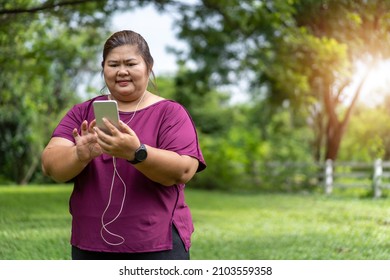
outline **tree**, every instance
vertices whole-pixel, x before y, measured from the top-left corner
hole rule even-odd
[[[81,97],[77,95],[77,89],[81,80],[87,81],[100,70],[99,64],[102,45],[109,33],[110,16],[118,10],[129,9],[151,3],[160,6],[169,1],[160,0],[152,1],[76,0],[49,0],[43,1],[31,0],[21,1],[0,1],[0,63],[1,67],[0,84],[0,181],[10,181],[22,184],[26,183],[35,175],[40,162],[40,153],[48,140],[53,129],[66,109]],[[96,94],[100,85],[91,85]]]
[[[364,77],[354,94],[350,105],[343,102],[357,61],[367,59],[372,66],[377,59],[389,57],[390,46],[389,27],[390,3],[386,1],[319,0],[227,1],[204,0],[201,5],[196,5],[191,8],[186,7],[181,10],[179,37],[187,41],[190,50],[182,55],[181,61],[189,61],[196,64],[193,71],[209,87],[225,84],[232,84],[243,79],[247,80],[250,86],[249,90],[256,94],[262,93],[262,100],[267,100],[272,107],[290,106],[298,124],[303,124],[302,120],[307,119],[314,130],[313,157],[317,160],[329,158],[336,160],[339,148],[364,82]]]
[[[342,139],[350,120],[353,111],[359,98],[362,87],[371,70],[379,59],[390,57],[390,50],[389,46],[390,40],[389,32],[390,28],[390,3],[386,1],[301,1],[297,6],[296,20],[299,27],[303,26],[314,36],[318,38],[333,38],[340,45],[344,45],[346,56],[343,60],[349,64],[350,70],[359,61],[365,61],[368,66],[366,72],[352,96],[350,104],[346,104],[344,100],[348,86],[351,82],[351,70],[345,75],[331,68],[325,70],[333,75],[322,75],[317,81],[317,87],[312,82],[312,87],[323,95],[323,105],[327,118],[325,135],[326,139],[326,151],[325,158],[336,159]],[[347,106],[345,110],[339,110],[343,105]]]
[[[348,131],[342,144],[342,148],[340,152],[340,160],[346,160],[372,162],[378,158],[385,160],[390,160],[390,137],[388,133],[390,129],[390,117],[388,104],[388,100],[381,104],[377,104],[373,108],[359,102],[355,110],[354,118],[351,119]]]

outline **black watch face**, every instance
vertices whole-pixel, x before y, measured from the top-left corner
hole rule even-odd
[[[136,154],[136,158],[138,161],[142,161],[146,159],[147,155],[147,154],[146,150],[140,149],[142,150],[139,150]]]

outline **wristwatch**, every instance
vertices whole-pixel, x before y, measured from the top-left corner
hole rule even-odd
[[[143,161],[147,158],[147,150],[144,144],[141,144],[139,148],[135,151],[135,155],[134,160],[128,160],[131,164],[135,164],[139,163]]]

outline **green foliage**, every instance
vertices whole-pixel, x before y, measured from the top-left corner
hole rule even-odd
[[[388,1],[371,1],[334,0],[326,1],[305,0],[289,1],[220,1],[206,0],[203,5],[185,6],[181,11],[182,17],[177,20],[180,25],[179,37],[187,41],[189,45],[189,52],[180,54],[179,59],[184,65],[193,65],[193,71],[199,79],[194,79],[210,86],[231,84],[238,85],[243,78],[250,86],[250,91],[254,97],[262,96],[254,101],[267,99],[272,107],[282,108],[288,103],[295,119],[310,118],[313,137],[312,152],[313,160],[321,160],[328,156],[337,157],[337,151],[350,117],[350,113],[356,103],[347,104],[342,102],[346,94],[345,88],[350,84],[353,67],[357,60],[375,61],[375,59],[389,57],[390,51],[389,21],[390,7]],[[334,134],[327,133],[326,127]]]
[[[314,34],[319,37],[331,37],[338,41],[349,45],[348,51],[351,57],[361,57],[365,54],[372,56],[379,56],[388,57],[389,53],[388,44],[390,37],[387,31],[389,27],[389,18],[390,2],[379,0],[363,1],[341,0],[318,1],[312,0],[299,1],[296,7],[297,11],[296,15],[296,19],[299,26],[306,26]]]
[[[152,85],[148,90],[167,99],[174,99],[175,89],[174,82],[174,78],[170,76],[157,76],[156,79],[155,84],[156,82],[156,88],[152,88],[154,87]]]
[[[257,190],[271,190],[275,191],[286,190],[285,185],[279,182],[293,176],[297,170],[287,169],[283,176],[271,176],[271,173],[265,172],[263,164],[269,161],[310,161],[310,131],[297,125],[291,118],[291,112],[287,109],[270,116],[266,114],[260,115],[261,107],[252,107],[236,105],[227,107],[228,110],[222,110],[217,107],[212,109],[219,113],[219,117],[228,124],[212,133],[207,133],[202,130],[203,125],[199,126],[201,132],[199,136],[202,150],[208,166],[206,170],[196,176],[191,185],[198,188],[250,191]],[[258,123],[247,116],[265,118],[264,127],[259,127]],[[310,170],[305,170],[308,177]]]
[[[390,118],[388,110],[384,105],[378,105],[377,107],[373,108],[366,107],[361,105],[355,112],[355,116],[351,121],[348,131],[342,145],[340,153],[340,160],[349,161],[356,161],[373,162],[375,159],[380,158],[384,160],[390,160],[390,139],[388,132],[390,129]]]
[[[109,16],[119,7],[128,7],[132,6],[126,1],[88,1],[76,4],[69,2],[64,5],[50,1],[45,2],[32,0],[8,2],[0,7],[0,62],[1,66],[0,87],[0,128],[2,132],[0,136],[0,173],[5,181],[11,181],[23,184],[30,180],[39,166],[40,153],[48,140],[54,127],[58,122],[65,108],[69,109],[73,104],[81,100],[76,91],[80,82],[87,80],[100,70],[96,59],[108,34]]]
[[[232,190],[241,190],[245,191],[257,188],[258,172],[259,172],[257,163],[267,151],[267,144],[259,141],[259,132],[253,128],[251,129],[240,128],[239,126],[234,126],[225,134],[220,135],[216,137],[212,135],[211,136],[201,135],[200,138],[202,150],[208,166],[206,170],[196,176],[195,180],[190,184],[198,188]]]

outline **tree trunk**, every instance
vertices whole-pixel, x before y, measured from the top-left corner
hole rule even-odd
[[[39,160],[35,158],[32,163],[31,165],[22,179],[19,183],[20,185],[24,185],[28,184],[31,178],[38,166],[39,162]]]
[[[332,92],[329,85],[326,92],[324,92],[324,102],[328,118],[328,121],[326,133],[326,145],[325,160],[329,159],[336,160],[338,155],[339,150],[344,133],[349,123],[350,118],[355,107],[363,86],[372,69],[375,64],[374,60],[368,68],[367,66],[367,70],[360,82],[353,96],[352,100],[350,104],[347,108],[343,119],[340,121],[338,116],[336,112],[339,106],[338,96],[336,97],[332,96]]]
[[[324,141],[325,130],[323,122],[323,114],[320,112],[316,112],[314,116],[313,115],[314,129],[315,133],[313,143],[314,159],[316,162],[320,162],[321,160],[322,153],[321,153],[323,145],[323,139]]]
[[[338,154],[344,132],[344,128],[343,123],[339,123],[338,121],[331,121],[331,119],[328,123],[328,128],[326,134],[326,150],[325,159],[329,159],[333,160],[333,161],[337,159]]]

